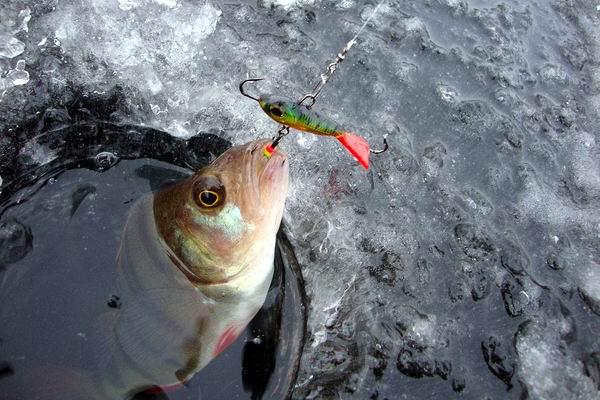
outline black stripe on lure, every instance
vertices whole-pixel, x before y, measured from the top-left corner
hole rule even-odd
[[[387,143],[384,138],[384,149],[380,151],[375,151],[371,150],[368,142],[360,136],[346,131],[333,122],[311,110],[308,107],[298,103],[264,96],[255,97],[251,96],[244,92],[243,85],[248,82],[255,82],[263,79],[247,79],[240,84],[240,90],[241,94],[258,102],[263,111],[271,118],[281,124],[299,130],[323,136],[331,136],[337,138],[341,143],[356,159],[364,168],[368,170],[370,153],[379,153],[387,150]],[[264,150],[265,157],[270,157],[275,150],[276,143],[267,146]]]

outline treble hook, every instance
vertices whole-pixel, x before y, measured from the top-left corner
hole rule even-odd
[[[370,149],[370,153],[375,154],[379,154],[383,153],[388,150],[389,147],[386,136],[383,137],[384,148],[380,150],[376,150]]]
[[[255,78],[251,79],[247,79],[240,83],[239,88],[241,94],[258,102],[260,102],[260,98],[256,98],[244,92],[244,87],[243,89],[244,84],[248,83],[249,82],[255,82],[260,81],[265,79],[262,78]]]

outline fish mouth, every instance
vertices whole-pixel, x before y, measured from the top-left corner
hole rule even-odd
[[[254,141],[247,149],[249,168],[253,173],[253,179],[256,187],[259,192],[270,197],[281,190],[287,188],[288,176],[288,157],[286,153],[280,149],[276,149],[274,153],[267,157],[264,152],[265,148],[274,141],[267,139]],[[271,192],[271,195],[266,194]]]
[[[264,162],[264,167],[260,175],[261,179],[264,175],[271,176],[275,175],[279,171],[287,171],[288,161],[288,155],[283,150],[277,149],[269,157],[264,154],[265,147],[271,143],[271,141],[266,141],[266,143],[262,143],[255,153],[260,153],[258,156],[262,158],[261,162]]]
[[[271,156],[267,163],[267,165],[274,163],[276,164],[280,162],[281,166],[282,166],[287,163],[288,155],[283,150],[277,149],[276,149],[274,153]]]
[[[272,144],[273,141],[268,139],[262,139],[252,142],[248,147],[247,152],[250,156],[250,161],[253,165],[254,169],[258,172],[258,176],[273,168],[273,166],[278,164],[281,166],[287,164],[287,153],[277,148],[273,153],[268,156],[266,155],[265,150],[268,145]]]

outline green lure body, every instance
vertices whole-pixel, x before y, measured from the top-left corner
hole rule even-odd
[[[255,98],[245,93],[243,89],[244,83],[251,81],[257,81],[261,79],[250,79],[240,83],[240,92],[245,96],[257,101],[262,109],[270,118],[283,125],[299,130],[308,132],[319,135],[335,137],[357,160],[364,168],[368,170],[369,164],[369,156],[371,152],[368,142],[360,136],[346,131],[330,120],[309,109],[308,107],[298,103],[277,99],[273,99],[266,97]],[[263,155],[268,158],[274,153],[274,146],[269,145],[264,148]]]
[[[274,120],[283,125],[299,130],[308,132],[319,135],[337,137],[342,135],[346,132],[334,122],[309,109],[305,106],[290,101],[278,100],[274,100],[267,98],[259,98],[259,104],[265,113]]]
[[[255,97],[245,92],[244,87],[245,83],[261,81],[263,78],[251,78],[240,82],[239,89],[241,94],[257,102],[266,114],[275,121],[285,126],[319,135],[335,137],[356,159],[368,171],[370,153],[380,154],[388,148],[384,137],[385,148],[380,151],[372,151],[369,144],[363,137],[346,131],[334,122],[309,109],[318,94],[317,87],[314,94],[307,95],[299,102],[295,102],[263,96]],[[268,159],[275,152],[275,148],[285,133],[280,129],[279,135],[275,138],[273,143],[266,146],[263,150],[263,155]],[[302,104],[306,98],[312,98],[312,103],[309,107]]]

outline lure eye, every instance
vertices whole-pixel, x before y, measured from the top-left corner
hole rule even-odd
[[[206,208],[211,208],[215,206],[219,203],[220,197],[216,192],[209,190],[202,190],[198,196],[198,200],[201,205],[202,206]]]
[[[222,204],[225,199],[225,189],[219,180],[213,176],[206,176],[201,178],[196,182],[194,192],[193,199],[200,208],[207,209],[212,209]]]
[[[273,115],[277,117],[282,117],[283,115],[283,110],[280,108],[276,106],[275,106],[270,109],[272,110],[270,110]]]

